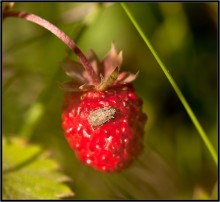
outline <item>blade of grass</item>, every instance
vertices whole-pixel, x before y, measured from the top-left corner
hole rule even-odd
[[[122,7],[135,27],[140,35],[155,58],[162,70],[166,76],[183,105],[193,123],[198,132],[207,148],[209,151],[216,165],[218,164],[217,154],[213,146],[204,130],[196,117],[193,111],[189,105],[175,81],[165,66],[162,62],[158,55],[152,46],[150,42],[142,30],[132,14],[131,13],[125,3],[120,3]]]

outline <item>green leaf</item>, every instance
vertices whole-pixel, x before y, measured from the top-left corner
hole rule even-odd
[[[48,158],[48,153],[43,152],[39,146],[27,144],[23,139],[16,138],[10,139],[3,138],[3,178],[3,199],[12,199],[16,200],[33,199],[57,199],[68,196],[73,195],[73,193],[67,185],[63,184],[63,182],[69,180],[69,178],[61,173],[57,171],[59,166],[56,162]]]

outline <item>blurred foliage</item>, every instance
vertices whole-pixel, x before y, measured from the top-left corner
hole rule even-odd
[[[139,77],[134,84],[138,94],[144,100],[144,110],[149,118],[146,125],[145,150],[138,161],[128,169],[120,173],[110,174],[100,173],[80,163],[75,156],[65,140],[61,124],[61,112],[64,92],[58,88],[57,82],[66,80],[66,78],[59,64],[65,57],[67,49],[57,38],[38,26],[22,20],[12,18],[4,20],[2,33],[3,41],[3,89],[2,96],[3,106],[2,110],[3,133],[7,136],[27,136],[31,142],[40,144],[43,148],[52,151],[52,157],[62,165],[63,172],[75,181],[69,183],[75,193],[74,199],[197,199],[202,199],[212,195],[217,179],[217,170],[210,155],[169,83],[150,52],[118,3],[105,3],[37,2],[21,2],[15,4],[14,9],[34,13],[52,22],[75,40],[84,53],[88,53],[88,49],[93,49],[99,57],[103,57],[110,47],[112,41],[115,41],[117,48],[123,51],[124,60],[122,69],[136,73],[140,69]],[[175,2],[159,3],[143,2],[139,3],[127,3],[129,8],[146,34],[149,38],[161,59],[165,63],[208,135],[217,150],[218,146],[217,111],[217,25],[218,3],[185,3]],[[194,194],[197,187],[206,194]]]

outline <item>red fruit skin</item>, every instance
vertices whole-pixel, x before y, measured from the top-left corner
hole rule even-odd
[[[143,141],[144,127],[147,117],[142,111],[142,101],[137,96],[131,84],[124,84],[126,85],[115,86],[103,91],[98,91],[94,90],[84,93],[66,93],[62,116],[62,125],[64,129],[66,138],[72,148],[75,152],[77,157],[84,163],[95,168],[96,169],[103,172],[115,172],[127,167],[136,159],[143,149]],[[89,114],[93,111],[105,107],[110,107],[115,109],[116,111],[112,118],[111,118],[100,126],[92,126],[88,120]]]

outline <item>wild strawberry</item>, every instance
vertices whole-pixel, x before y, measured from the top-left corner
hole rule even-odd
[[[118,53],[113,43],[111,49],[101,62],[98,59],[93,51],[90,52],[89,61],[96,75],[96,83],[92,77],[86,70],[85,72],[80,64],[69,59],[63,65],[66,74],[73,79],[69,82],[62,83],[61,87],[66,90],[65,100],[63,108],[62,121],[62,125],[65,131],[66,138],[79,159],[86,164],[95,168],[103,172],[111,172],[118,171],[128,166],[136,159],[143,149],[143,141],[144,127],[147,117],[142,111],[142,101],[137,96],[131,83],[138,76],[127,72],[118,73],[122,62],[122,52]]]

